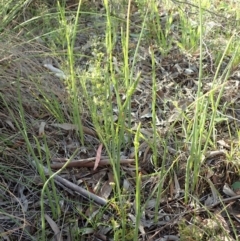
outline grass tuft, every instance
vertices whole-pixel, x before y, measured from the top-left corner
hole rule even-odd
[[[0,191],[1,207],[0,236],[10,240],[94,240],[159,240],[165,238],[207,240],[216,239],[239,240],[237,217],[239,170],[239,105],[238,101],[239,61],[239,4],[235,1],[220,2],[216,1],[191,1],[187,3],[178,1],[135,0],[123,1],[55,1],[50,3],[42,1],[20,1],[16,3],[9,0],[0,6],[1,19],[0,30],[0,73],[1,77],[0,92],[0,172],[1,180]]]

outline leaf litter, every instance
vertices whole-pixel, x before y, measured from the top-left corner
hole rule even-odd
[[[122,187],[129,197],[126,204],[129,225],[135,224],[136,214],[134,209],[135,177],[138,171],[142,172],[141,201],[144,207],[139,228],[140,233],[139,240],[187,240],[191,238],[198,240],[211,240],[213,234],[219,234],[219,240],[233,240],[229,235],[227,239],[222,232],[233,234],[230,223],[233,222],[239,236],[240,231],[238,205],[240,197],[229,187],[239,179],[234,163],[228,161],[227,156],[231,154],[233,159],[238,162],[237,138],[233,143],[229,135],[228,128],[235,132],[239,126],[239,70],[237,66],[229,77],[221,101],[221,107],[227,105],[224,112],[219,109],[219,122],[216,126],[218,133],[215,149],[210,150],[204,158],[196,191],[186,204],[183,199],[185,167],[189,151],[189,143],[184,142],[184,132],[180,126],[184,122],[183,115],[192,118],[197,89],[199,53],[191,54],[176,46],[172,46],[168,53],[163,55],[156,42],[152,39],[150,47],[148,41],[143,41],[138,53],[134,74],[141,72],[139,84],[132,98],[132,131],[136,130],[136,126],[141,122],[140,132],[144,137],[139,149],[140,170],[136,169],[134,164],[135,158],[134,145],[130,147],[130,152],[122,156],[120,162],[123,174]],[[68,112],[71,108],[68,99],[68,94],[63,81],[68,74],[42,57],[51,53],[50,49],[36,42],[30,44],[18,37],[7,38],[4,34],[5,41],[1,41],[1,52],[3,57],[0,61],[2,78],[0,87],[1,99],[0,115],[1,139],[1,184],[1,209],[5,212],[1,216],[0,224],[2,235],[13,240],[31,240],[38,235],[40,206],[39,199],[43,183],[31,162],[31,156],[16,124],[23,121],[19,115],[19,92],[21,97],[21,103],[25,113],[24,120],[27,126],[29,139],[35,153],[39,150],[34,138],[38,138],[44,161],[46,163],[44,135],[51,154],[51,165],[52,170],[60,169],[71,157],[76,149],[81,146],[76,156],[60,174],[54,177],[60,197],[64,200],[62,206],[64,214],[57,223],[52,217],[47,198],[45,202],[45,218],[49,224],[48,233],[49,240],[59,234],[57,241],[71,236],[68,225],[72,225],[78,231],[80,227],[85,240],[91,240],[95,237],[99,240],[113,240],[112,236],[115,227],[119,227],[119,219],[115,205],[109,201],[114,195],[114,180],[110,162],[105,149],[98,138],[98,134],[91,124],[91,119],[87,109],[82,114],[85,144],[83,148],[77,135],[78,127],[72,123]],[[150,145],[153,135],[153,130],[150,124],[152,117],[151,109],[152,95],[152,62],[149,47],[154,49],[157,85],[157,131],[167,142],[165,167],[174,167],[173,175],[158,176],[152,162],[152,150]],[[96,30],[93,23],[98,16],[86,15],[81,25],[90,26],[93,31],[90,35],[82,31],[77,35],[75,48],[82,50],[82,56],[76,62],[76,72],[87,71],[91,73],[94,69],[94,47],[98,52],[103,51],[103,43],[98,39],[104,36],[104,26],[99,25]],[[203,70],[207,73],[203,83],[203,90],[205,94],[211,90],[211,81],[216,70],[212,55],[206,46]],[[137,40],[134,34],[138,34],[139,18],[138,6],[134,6],[132,16],[130,47],[135,48]],[[114,53],[114,64],[117,74],[121,75],[122,61],[120,40],[116,42]],[[62,121],[61,116],[51,111],[43,93],[51,100],[59,101],[63,109],[61,114],[68,123]],[[162,182],[163,194],[159,204],[155,195],[149,196],[158,186]],[[157,143],[159,163],[162,163],[164,150],[162,143]],[[207,27],[213,29],[226,25],[222,23],[209,22]],[[179,17],[176,13],[172,23],[172,35],[178,35],[174,31]],[[117,121],[119,115],[116,102],[113,104]],[[61,63],[61,59],[56,55],[53,62]],[[47,176],[51,173],[48,167],[43,167]],[[226,204],[228,213],[234,218],[230,221],[224,206]],[[168,12],[161,15],[163,24]],[[196,232],[205,234],[201,236],[192,236]],[[169,134],[174,122],[174,134]],[[99,222],[96,228],[90,223]],[[174,160],[178,160],[178,166],[174,164]],[[156,221],[155,216],[156,209],[158,216]],[[121,99],[125,98],[123,90]],[[213,33],[208,29],[207,34]],[[206,45],[211,46],[210,40]]]

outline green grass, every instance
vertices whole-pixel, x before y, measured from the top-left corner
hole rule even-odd
[[[237,22],[240,6],[236,3],[228,1],[234,8],[228,8],[222,11],[222,5],[216,6],[216,1],[192,1],[189,5],[167,1],[160,6],[157,0],[126,1],[122,3],[104,0],[100,11],[97,4],[81,1],[72,9],[61,1],[49,6],[41,1],[20,3],[10,10],[14,2],[0,3],[2,17],[0,41],[4,41],[16,35],[9,49],[1,48],[6,56],[14,55],[10,48],[20,48],[25,45],[34,48],[28,51],[37,58],[56,58],[59,62],[58,68],[64,72],[64,78],[57,78],[54,73],[41,66],[23,77],[24,70],[19,69],[17,74],[8,75],[12,78],[11,84],[4,80],[4,84],[0,89],[1,110],[14,127],[6,134],[0,133],[1,159],[0,172],[5,182],[12,185],[1,185],[0,190],[5,193],[4,200],[16,189],[11,187],[19,182],[16,176],[19,163],[10,168],[8,160],[12,160],[8,150],[18,139],[24,142],[22,149],[14,149],[15,156],[19,152],[19,160],[24,159],[26,164],[21,171],[24,176],[30,166],[31,173],[41,179],[40,187],[27,176],[21,184],[26,186],[26,192],[34,192],[35,200],[40,202],[39,207],[32,210],[35,214],[33,226],[39,230],[30,234],[19,220],[27,219],[23,210],[21,218],[2,207],[0,211],[11,219],[17,218],[16,224],[30,240],[49,240],[58,235],[44,215],[48,214],[65,236],[70,235],[73,240],[85,240],[102,229],[110,229],[105,234],[114,240],[141,240],[142,235],[151,238],[152,232],[144,224],[148,219],[159,231],[164,225],[159,225],[159,217],[167,198],[174,200],[183,207],[180,211],[184,213],[190,205],[202,207],[202,220],[205,216],[222,224],[221,220],[198,200],[205,195],[211,195],[210,186],[213,185],[210,173],[216,171],[212,165],[207,163],[208,152],[219,150],[218,140],[226,140],[231,148],[227,149],[223,167],[232,173],[227,181],[235,181],[239,175],[239,165],[233,161],[239,153],[239,132],[236,122],[233,131],[227,121],[229,105],[226,101],[226,92],[230,87],[229,78],[239,64],[239,37],[236,31],[239,26]],[[83,156],[94,157],[99,144],[103,144],[102,155],[107,155],[110,162],[106,174],[96,184],[96,180],[77,178],[66,167],[68,163]],[[108,206],[97,206],[92,199],[79,204],[74,193],[66,195],[70,190],[64,188],[54,181],[54,175],[62,175],[89,190],[94,187],[99,194],[104,185],[111,189]],[[174,225],[170,233],[180,234],[180,240],[184,240],[193,234],[197,224],[179,216],[174,219]],[[6,68],[16,64],[34,66],[25,51],[22,56],[5,63]],[[54,170],[45,172],[43,166],[50,170],[53,157],[65,157],[69,160],[58,171]],[[230,234],[222,227],[221,232],[238,240],[236,227],[229,213]],[[127,168],[121,165],[121,158],[131,154],[135,161],[134,165]],[[74,128],[70,131],[60,127],[56,130],[51,129],[51,123],[73,124]],[[45,131],[39,134],[33,123],[46,123]],[[201,227],[204,238],[214,237],[215,233]],[[86,125],[95,130],[96,136],[90,138],[85,131]],[[207,28],[211,22],[218,22],[222,27]],[[79,44],[84,36],[92,34],[87,43]],[[147,67],[138,68],[141,61],[147,61]],[[32,101],[24,96],[25,91],[31,94]],[[8,72],[3,68],[0,73],[4,78]],[[73,151],[68,142],[78,145]],[[172,213],[179,212],[176,206],[172,206]],[[10,90],[15,91],[15,96],[7,95]],[[218,196],[222,198],[222,190],[217,190]],[[221,210],[226,209],[226,203],[222,203]],[[96,172],[100,172],[106,169],[98,167]],[[44,46],[43,51],[38,49],[39,44]],[[148,118],[141,117],[146,110]],[[189,61],[196,68],[186,65]],[[154,203],[153,207],[149,210],[150,203]],[[31,102],[35,113],[31,112]],[[84,53],[90,44],[91,49]],[[185,69],[194,72],[185,73]],[[232,18],[225,18],[229,14]],[[45,86],[47,80],[50,84]]]

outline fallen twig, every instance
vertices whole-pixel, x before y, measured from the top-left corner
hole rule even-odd
[[[94,167],[95,162],[94,160],[84,159],[80,160],[72,161],[67,164],[66,167]],[[109,159],[102,159],[101,161],[100,159],[98,166],[112,165],[111,164],[111,160]],[[136,160],[134,159],[120,159],[120,164],[130,164],[134,162]],[[63,167],[66,164],[64,163],[54,163],[56,164],[51,164],[51,168],[55,169],[59,169]]]
[[[106,205],[108,202],[109,201],[96,195],[73,183],[55,174],[53,174],[54,176],[53,175],[54,180],[59,182],[65,186],[76,192],[80,194],[85,198],[89,200],[93,201],[98,204],[102,205]],[[40,164],[39,162],[38,165],[41,165],[42,169],[43,168],[46,175],[50,175],[50,173],[48,169]],[[33,162],[34,164],[35,166],[35,162]]]

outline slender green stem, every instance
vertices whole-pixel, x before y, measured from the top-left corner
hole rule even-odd
[[[137,128],[136,134],[134,140],[135,154],[135,158],[136,176],[136,189],[135,202],[136,220],[135,228],[134,241],[135,241],[139,240],[138,233],[139,228],[140,224],[140,220],[142,212],[141,211],[141,173],[139,173],[139,163],[138,156],[139,148],[140,130],[141,124],[139,124]]]

